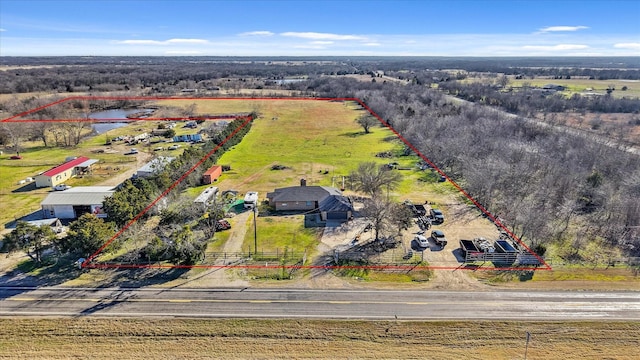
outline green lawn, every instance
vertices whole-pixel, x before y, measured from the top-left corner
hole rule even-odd
[[[378,152],[393,149],[394,144],[381,141],[392,134],[389,130],[377,127],[369,134],[363,134],[362,130],[354,121],[363,111],[356,111],[352,105],[338,102],[304,101],[277,101],[283,103],[277,108],[263,108],[262,117],[254,121],[251,131],[244,137],[243,141],[221,157],[218,163],[231,165],[232,171],[225,173],[219,185],[225,187],[234,188],[242,192],[253,190],[262,193],[261,198],[268,192],[277,187],[298,185],[300,178],[307,178],[307,185],[323,185],[340,187],[338,182],[361,162],[376,160],[384,164],[384,159],[378,159],[373,156]],[[275,171],[269,170],[273,164],[284,165],[290,169]]]
[[[314,254],[322,229],[314,228],[304,228],[304,219],[302,215],[280,217],[276,216],[262,217],[257,217],[257,235],[258,251],[266,253],[278,252],[282,254],[285,250],[297,253],[304,253],[306,250],[308,257]],[[254,238],[253,221],[250,219],[243,243],[243,249],[254,249]]]

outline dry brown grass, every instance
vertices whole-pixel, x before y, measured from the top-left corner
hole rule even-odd
[[[261,359],[294,358],[299,359],[331,359],[340,358],[363,359],[507,359],[522,358],[524,354],[526,330],[532,334],[527,357],[531,359],[636,359],[640,354],[640,322],[453,322],[353,321],[275,320],[131,319],[71,318],[51,319],[0,319],[0,358],[31,359],[109,358],[126,359],[175,359],[192,358]]]

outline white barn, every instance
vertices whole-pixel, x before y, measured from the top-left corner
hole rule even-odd
[[[63,191],[58,191],[50,193],[41,203],[43,218],[75,219],[86,213],[94,214],[98,217],[105,218],[106,216],[102,209],[104,199],[110,196],[114,193],[113,187],[97,186],[89,186],[85,187],[76,187]]]

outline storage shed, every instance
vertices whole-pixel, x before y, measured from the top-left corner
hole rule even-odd
[[[221,175],[222,173],[222,166],[218,165],[214,165],[211,167],[203,174],[202,179],[202,183],[205,184],[210,184],[217,180]]]

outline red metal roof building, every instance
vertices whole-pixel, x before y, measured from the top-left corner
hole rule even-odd
[[[36,176],[36,187],[52,187],[58,184],[60,184],[82,172],[86,172],[91,165],[98,160],[93,160],[86,157],[78,157],[68,161],[60,165],[50,169]]]

